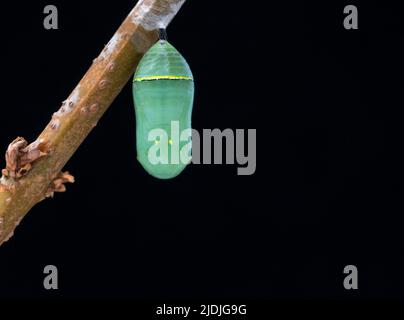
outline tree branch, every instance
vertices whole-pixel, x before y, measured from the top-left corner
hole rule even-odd
[[[186,0],[140,0],[119,28],[73,91],[57,112],[53,114],[51,121],[35,141],[29,145],[23,138],[18,138],[11,143],[6,152],[6,168],[2,170],[2,176],[0,180],[0,245],[12,236],[15,228],[21,220],[34,205],[46,197],[65,190],[64,183],[74,181],[74,177],[67,173],[60,173],[63,167],[86,137],[94,127],[134,72],[139,61],[145,52],[154,44],[158,37],[158,29],[166,27]]]

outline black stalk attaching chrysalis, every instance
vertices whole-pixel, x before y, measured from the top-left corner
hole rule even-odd
[[[160,28],[159,31],[159,40],[162,40],[167,41],[167,33],[165,28]]]

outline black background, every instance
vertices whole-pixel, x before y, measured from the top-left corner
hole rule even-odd
[[[148,175],[136,160],[135,121],[130,82],[65,168],[76,176],[76,183],[68,186],[68,192],[38,204],[21,223],[12,239],[0,248],[0,298],[118,298],[162,300],[191,299],[249,301],[253,299],[362,298],[400,298],[404,297],[403,276],[403,185],[402,124],[404,57],[403,11],[389,1],[318,1],[284,1],[282,5],[255,1],[194,1],[188,0],[168,29],[169,40],[187,59],[195,75],[196,92],[193,116],[193,128],[252,128],[257,129],[257,170],[253,176],[237,176],[237,165],[191,165],[178,178],[162,182]],[[43,9],[48,2],[1,3],[1,59],[0,150],[4,150],[17,135],[33,141],[74,87],[133,6],[135,1],[72,1],[51,1],[59,10],[59,31],[43,29]],[[49,264],[57,265],[59,272],[59,291],[43,290],[43,268]],[[343,268],[350,263],[359,268],[359,290],[345,291]],[[349,4],[357,5],[359,10],[359,30],[345,30],[343,8]]]

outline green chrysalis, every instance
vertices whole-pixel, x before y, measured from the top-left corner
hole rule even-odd
[[[190,159],[191,147],[191,118],[194,95],[194,87],[193,76],[189,66],[184,57],[162,37],[155,45],[151,47],[141,60],[135,73],[133,83],[133,94],[135,107],[137,144],[137,158],[146,171],[154,177],[162,179],[169,179],[175,177],[183,171]],[[184,151],[188,156],[188,161],[184,162]]]

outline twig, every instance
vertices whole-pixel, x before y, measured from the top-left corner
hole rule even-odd
[[[46,197],[53,196],[54,192],[65,192],[64,182],[74,182],[74,178],[68,173],[61,173],[61,170],[113,101],[133,73],[141,57],[158,38],[158,29],[166,27],[186,0],[140,0],[120,27],[73,91],[57,112],[53,114],[52,119],[34,143],[29,144],[22,138],[18,138],[11,143],[6,153],[6,168],[2,170],[2,176],[0,180],[0,245],[11,237],[16,226],[34,205]]]

